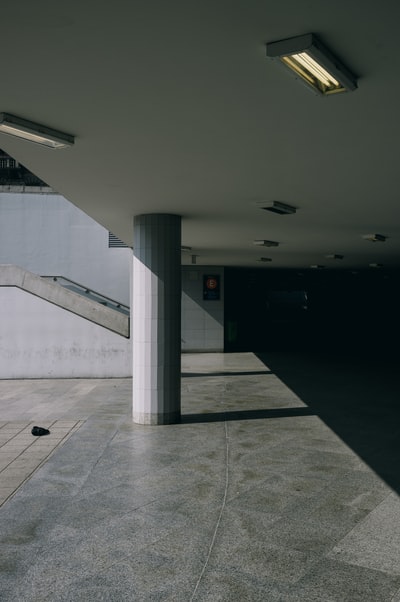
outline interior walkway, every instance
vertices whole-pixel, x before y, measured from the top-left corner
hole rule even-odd
[[[312,602],[400,602],[400,453],[397,367],[364,360],[358,362],[300,355],[237,353],[233,354],[185,354],[182,358],[182,423],[170,426],[142,426],[131,424],[131,379],[0,381],[1,424],[5,430],[0,442],[8,446],[8,465],[24,453],[25,464],[32,452],[30,473],[15,472],[14,493],[9,491],[0,510],[0,599],[4,602],[166,601],[171,602]],[[31,424],[55,426],[51,434],[32,443]],[[35,466],[33,452],[36,444],[52,448]],[[10,445],[13,424],[19,427],[20,445]]]

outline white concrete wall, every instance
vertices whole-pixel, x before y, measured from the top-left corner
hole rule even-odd
[[[0,287],[0,378],[76,378],[80,377],[91,378],[128,377],[132,375],[131,341],[89,321],[15,287]]]
[[[0,264],[14,264],[39,275],[60,275],[73,280],[124,304],[130,305],[130,276],[132,269],[132,250],[128,248],[108,248],[108,230],[96,222],[60,195],[52,194],[0,192]]]
[[[0,192],[0,264],[13,264],[40,275],[62,275],[129,306],[132,269],[132,250],[128,248],[108,248],[108,230],[96,222],[60,195],[55,194]],[[19,299],[19,316],[16,315],[2,292],[0,320],[0,336],[1,354],[0,378],[10,378],[11,373],[21,378],[35,376],[39,377],[60,374],[54,369],[51,348],[58,355],[68,356],[68,361],[63,363],[64,377],[77,376],[78,365],[87,352],[92,374],[98,376],[107,375],[96,369],[103,366],[109,376],[121,375],[120,362],[103,361],[107,354],[105,350],[118,341],[116,356],[121,353],[119,345],[129,345],[128,357],[121,361],[121,366],[130,365],[127,374],[131,376],[130,357],[130,343],[104,329],[37,299],[34,320],[46,326],[47,338],[43,337],[34,324],[29,324],[28,316],[32,316],[32,301],[27,294]],[[223,308],[223,267],[182,266],[182,351],[224,351]],[[215,274],[221,276],[221,298],[217,301],[203,301],[203,274]],[[62,330],[67,346],[55,340],[49,329],[54,311],[58,311],[55,323],[56,333]],[[82,336],[71,340],[69,332],[74,332],[78,323],[83,330]],[[4,367],[4,360],[12,353],[15,360]],[[42,355],[45,359],[39,371],[38,358]],[[34,333],[39,334],[34,345],[32,340]],[[88,329],[94,332],[93,337],[85,334]],[[95,347],[91,346],[90,340],[96,341]],[[102,352],[99,338],[103,341]],[[87,365],[83,370],[89,374]],[[76,341],[80,345],[77,352]],[[53,342],[49,344],[50,334]],[[27,333],[31,333],[28,342]],[[57,370],[61,367],[58,361]]]
[[[222,267],[210,266],[182,266],[182,352],[222,352],[224,348],[224,271]],[[203,275],[220,275],[220,300],[203,300]]]
[[[0,290],[0,378],[97,378],[132,377],[132,359],[131,339],[127,339],[16,287],[2,286]],[[182,298],[182,351],[193,351],[202,352],[223,351],[224,340],[223,317],[223,268],[187,267],[182,270],[183,293]],[[203,274],[219,274],[221,283],[221,295],[218,301],[203,301]]]

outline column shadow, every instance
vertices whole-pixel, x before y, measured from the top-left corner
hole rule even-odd
[[[272,370],[264,369],[266,370],[252,371],[215,371],[199,372],[182,372],[181,375],[183,377],[204,377],[233,376],[246,376],[259,375],[272,374]]]
[[[232,411],[206,413],[190,414],[185,414],[181,416],[181,424],[219,422],[245,420],[266,419],[300,416],[308,416],[313,414],[312,410],[306,407],[293,408],[280,408],[264,410],[254,410]]]

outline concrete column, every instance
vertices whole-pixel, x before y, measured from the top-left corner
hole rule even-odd
[[[133,422],[153,425],[175,423],[180,421],[181,340],[181,217],[176,215],[162,214],[147,214],[134,217],[134,243],[132,313],[133,362]]]

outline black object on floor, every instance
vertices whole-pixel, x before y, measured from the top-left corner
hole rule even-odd
[[[31,431],[32,435],[39,436],[47,435],[51,432],[47,429],[42,427],[37,426],[33,426],[32,430]]]

